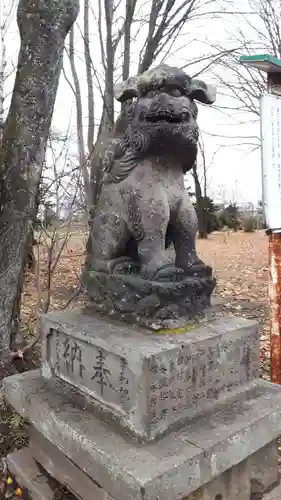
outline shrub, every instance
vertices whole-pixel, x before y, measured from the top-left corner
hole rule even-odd
[[[236,231],[241,228],[240,215],[238,209],[235,203],[230,203],[220,214],[220,222],[222,226],[226,226],[230,229],[234,231]]]
[[[214,231],[220,229],[220,226],[217,215],[217,208],[213,201],[210,197],[206,196],[201,198],[201,199],[194,203],[198,218],[198,227],[199,233],[205,233],[210,234]]]
[[[257,222],[255,217],[251,216],[249,216],[243,220],[243,228],[244,232],[250,233],[255,231],[256,230]]]

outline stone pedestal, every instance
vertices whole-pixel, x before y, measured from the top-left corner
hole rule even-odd
[[[52,313],[42,317],[42,370],[10,377],[4,380],[5,394],[11,405],[32,424],[33,430],[29,453],[51,474],[58,474],[58,465],[51,467],[50,463],[62,464],[69,476],[67,485],[72,491],[78,481],[71,481],[73,467],[99,488],[115,500],[254,500],[261,497],[279,483],[276,439],[281,433],[281,387],[259,379],[259,342],[257,324],[242,318],[220,315],[178,334],[157,335],[106,321],[78,310],[61,313]],[[73,492],[86,500],[87,496],[77,490]],[[58,480],[68,475],[61,472]],[[61,457],[55,459],[58,450]]]
[[[161,335],[149,334],[144,330],[117,325],[90,315],[82,314],[80,310],[66,313],[51,313],[42,317],[42,374],[45,379],[56,377],[78,388],[79,392],[92,402],[96,414],[106,411],[108,418],[144,440],[150,440],[188,421],[222,401],[230,401],[259,377],[259,337],[256,323],[240,318],[220,316],[189,328],[186,333]]]

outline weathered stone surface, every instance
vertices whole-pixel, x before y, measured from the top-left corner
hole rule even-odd
[[[232,397],[251,383],[259,376],[259,339],[257,323],[245,319],[222,315],[194,327],[186,333],[177,335],[150,335],[146,331],[117,325],[78,310],[52,313],[42,316],[42,374],[47,379],[56,376],[75,386],[82,392],[90,396],[97,407],[106,410],[106,419],[111,415],[123,426],[144,439],[150,439],[162,434],[172,426],[198,415],[224,398]]]
[[[281,485],[279,485],[270,492],[266,494],[262,497],[262,500],[280,500],[281,498]],[[252,499],[255,500],[257,499]]]
[[[85,279],[88,292],[93,300],[95,310],[109,316],[113,319],[120,319],[127,323],[135,324],[147,327],[154,331],[165,328],[180,327],[187,322],[200,315],[210,304],[211,295],[215,284],[213,277],[186,277],[181,280],[173,282],[161,282],[145,280],[138,276],[124,276],[117,274],[109,274],[102,272],[90,271]]]
[[[14,476],[17,482],[22,488],[26,488],[33,500],[54,500],[54,493],[49,484],[47,479],[39,468],[38,464],[34,460],[28,448],[24,448],[20,450],[15,451],[7,456],[7,464],[9,472],[12,476]]]
[[[256,453],[249,459],[249,463],[251,480],[251,490],[253,494],[262,494],[267,491],[271,489],[279,483],[278,456],[277,446],[277,442],[274,441],[265,447],[260,450]]]
[[[212,481],[187,497],[182,500],[250,500],[251,491],[248,460],[244,460],[244,461],[228,470]]]
[[[142,89],[151,85],[155,82],[154,88],[160,84],[166,82],[171,76],[171,70],[179,71],[175,68],[171,68],[164,64],[155,68],[151,68],[145,72],[133,77],[128,78],[126,81],[116,84],[114,91],[114,95],[117,100],[121,102],[135,98],[138,98]],[[185,75],[183,82],[185,86],[185,90],[188,95],[192,95],[193,98],[205,104],[213,104],[216,98],[216,89],[210,85],[206,85],[203,81],[189,78]]]
[[[235,466],[277,438],[281,433],[281,387],[259,379],[256,385],[238,398],[235,404],[221,404],[211,413],[197,419],[195,423],[165,437],[156,443],[148,444],[138,444],[114,432],[111,426],[96,419],[88,409],[86,398],[77,397],[74,389],[59,381],[47,382],[36,371],[10,377],[4,380],[4,391],[9,403],[54,445],[59,447],[61,451],[106,490],[116,500],[154,500],[158,497],[162,500],[181,500],[216,478],[227,470]]]
[[[189,319],[210,304],[210,296],[215,286],[212,270],[198,258],[195,247],[197,220],[195,211],[184,183],[184,174],[193,167],[197,155],[198,129],[197,118],[198,110],[195,100],[209,104],[215,101],[215,91],[200,81],[192,79],[181,70],[164,64],[118,86],[116,93],[117,98],[127,104],[115,128],[112,141],[104,153],[103,166],[105,173],[90,232],[85,280],[89,295],[98,309],[109,315],[113,313],[123,320],[149,325],[158,322],[167,327],[165,320],[182,318]],[[175,248],[175,260],[166,250],[170,242]]]
[[[75,495],[84,500],[112,500],[109,495],[76,465],[72,462],[61,452],[59,448],[54,446],[40,433],[33,428],[30,428],[30,435],[29,454],[47,471],[50,476],[58,481],[61,485],[65,486]]]

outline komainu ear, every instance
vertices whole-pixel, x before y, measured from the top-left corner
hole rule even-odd
[[[205,104],[212,104],[215,102],[216,98],[216,89],[214,86],[205,84],[202,80],[192,79],[191,81],[190,92],[189,96],[193,99]]]
[[[114,90],[114,98],[120,102],[124,102],[138,96],[137,87],[137,85],[138,77],[131,77],[124,81],[115,85]]]

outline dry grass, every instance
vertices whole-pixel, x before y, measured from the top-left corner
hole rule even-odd
[[[216,276],[218,280],[217,293],[232,300],[242,299],[246,301],[258,302],[263,305],[267,304],[268,265],[267,242],[268,239],[263,230],[255,233],[216,233],[210,236],[209,240],[198,240],[197,247],[201,258],[213,267]]]

